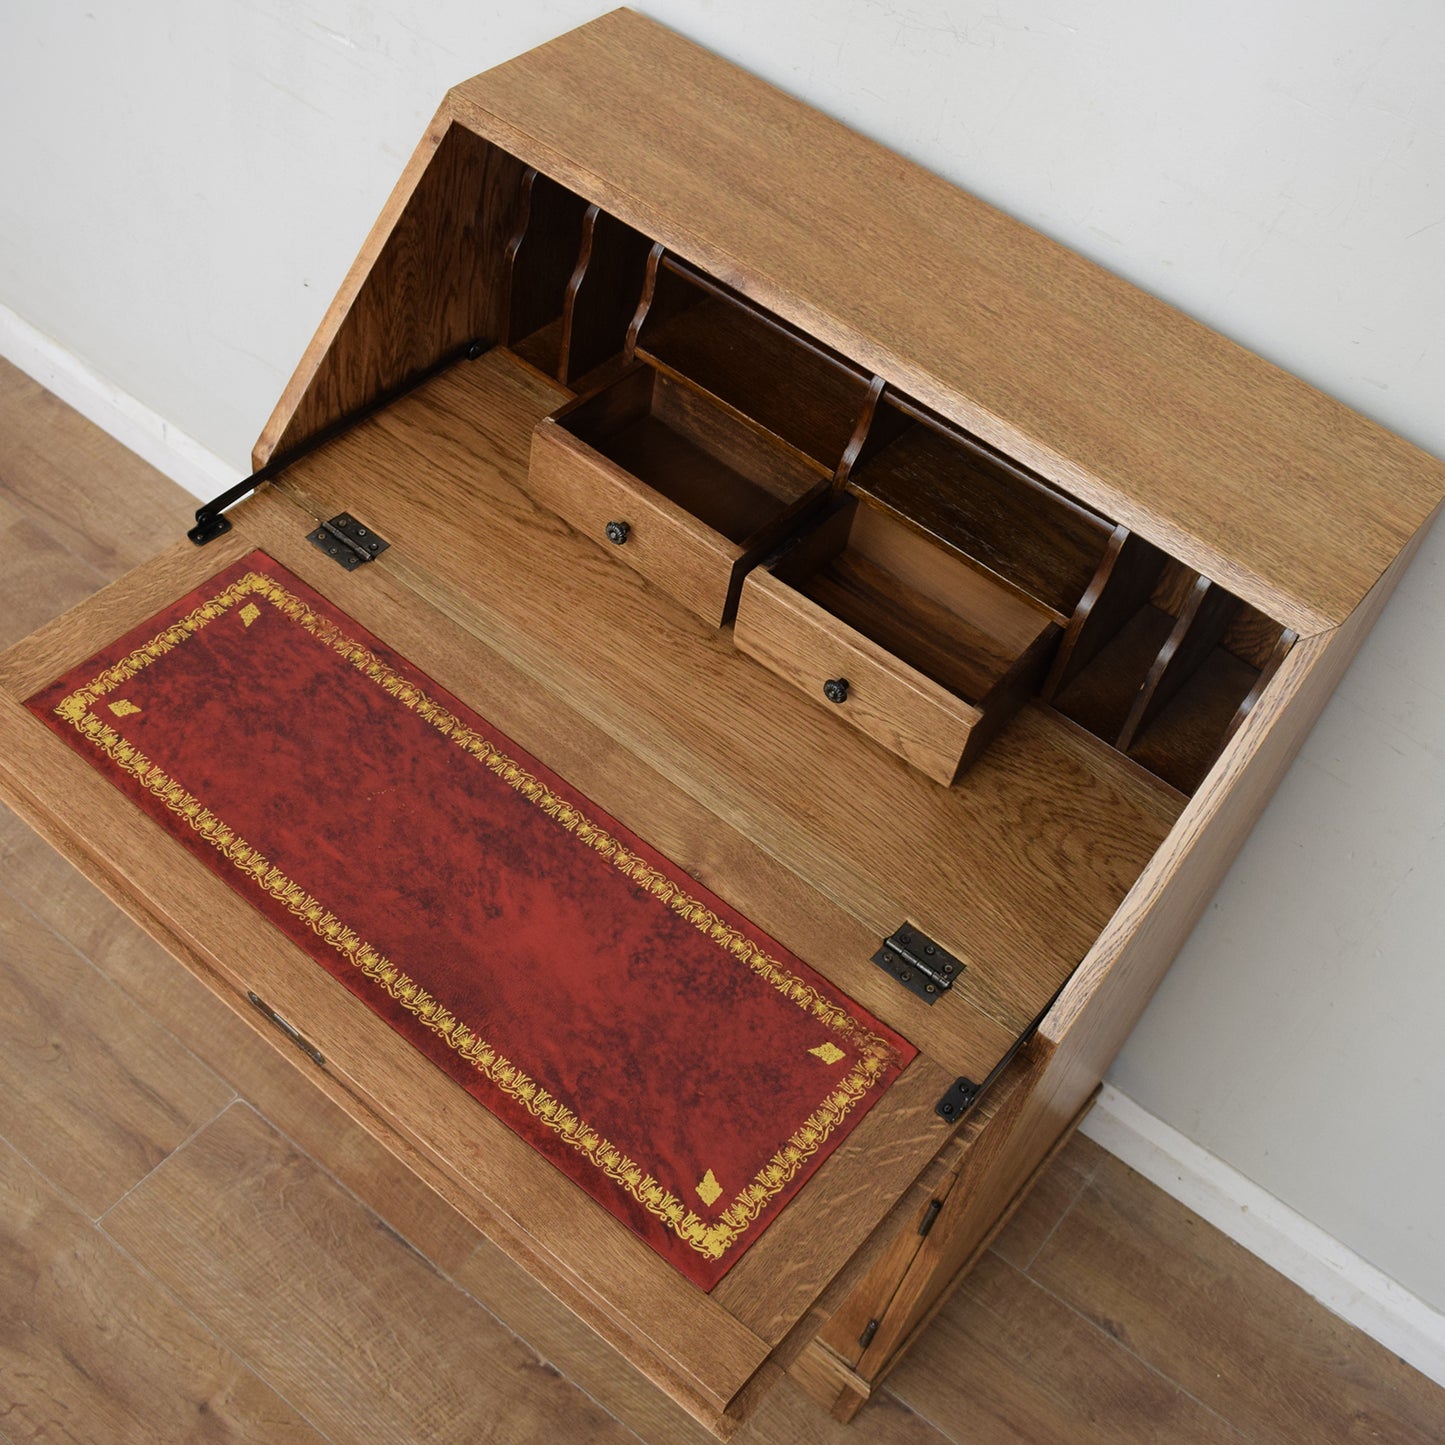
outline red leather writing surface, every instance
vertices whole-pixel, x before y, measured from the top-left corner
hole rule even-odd
[[[28,706],[87,760],[405,1038],[688,1278],[710,1290],[890,1085],[916,1051],[774,941],[267,556],[255,552],[32,697]]]

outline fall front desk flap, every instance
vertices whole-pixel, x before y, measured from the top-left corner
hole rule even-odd
[[[897,1077],[917,1051],[795,957],[263,553],[254,552],[32,697],[28,706],[80,754],[427,1057],[689,1279],[711,1290]]]

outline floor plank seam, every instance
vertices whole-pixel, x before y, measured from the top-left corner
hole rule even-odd
[[[213,1342],[220,1350],[233,1356],[250,1375],[268,1389],[314,1431],[319,1439],[334,1445],[333,1437],[327,1434],[305,1409],[298,1404],[249,1357],[241,1340],[233,1342],[224,1338],[182,1300],[165,1282],[140,1260],[100,1223],[96,1222],[91,1227],[145,1279],[158,1289],[203,1336]]]
[[[0,881],[0,896],[10,900],[41,928],[50,934],[74,954],[103,980],[137,1008],[171,1041],[175,1051],[185,1055],[231,1090],[232,1097],[220,1112],[241,1097],[231,1080],[224,1075],[211,1060],[202,1056],[184,1042],[161,1020],[155,1017],[144,1001],[115,979],[84,949],[33,908],[23,894],[19,894]],[[129,926],[141,928],[110,900],[101,895],[107,905],[126,921]],[[83,877],[69,860],[62,859],[77,875]]]
[[[62,1202],[92,1226],[96,1227],[96,1219],[74,1193],[51,1178],[47,1172],[11,1138],[7,1130],[0,1125],[0,1143],[12,1150],[15,1154]]]
[[[1031,1271],[1034,1264],[1078,1203],[1096,1176],[1104,1160],[1105,1155],[1101,1152],[1100,1157],[1095,1160],[1070,1198],[1068,1203],[1040,1242],[1030,1254],[1026,1262],[1021,1266],[1017,1266],[1021,1272],[1032,1279]],[[989,1253],[997,1253],[993,1245],[989,1246]]]
[[[322,1175],[333,1183],[364,1211],[375,1219],[409,1250],[423,1260],[431,1270],[469,1298],[474,1297],[401,1229],[391,1222],[378,1208],[363,1197],[310,1150],[300,1143],[253,1101],[242,1095],[236,1101],[256,1115],[294,1150],[310,1162]],[[397,1159],[396,1168],[405,1169],[405,1164]],[[496,1318],[489,1309],[488,1314]]]
[[[101,1226],[105,1218],[122,1204],[138,1189],[156,1174],[164,1165],[184,1151],[196,1138],[218,1120],[240,1100],[233,1088],[230,1098],[212,1115],[192,1130],[116,1199],[99,1215],[90,1217],[93,1224]]]
[[[114,580],[102,567],[70,546],[54,529],[70,530],[58,513],[39,504],[32,498],[18,491],[9,483],[0,478],[0,497],[10,502],[58,547],[99,578],[97,590]],[[121,565],[116,570],[117,577],[126,569]]]
[[[1217,1419],[1250,1445],[1271,1445],[1270,1441],[1263,1441],[1235,1421],[1201,1399],[1177,1380],[1139,1353],[1125,1340],[1114,1334],[1094,1319],[1067,1300],[1062,1298],[1035,1278],[1002,1261],[1007,1267],[1077,1318],[1092,1331],[1103,1337],[1153,1375],[1209,1415]],[[980,1302],[981,1307],[996,1315],[996,1311]]]
[[[95,591],[99,591],[113,580],[92,562],[77,552],[62,538],[58,536],[42,521],[36,520],[37,516],[51,522],[42,509],[37,509],[7,483],[0,479],[0,496],[16,507],[20,514],[39,530],[59,549],[86,571],[97,578]]]
[[[237,1102],[249,1109],[280,1137],[396,1239],[416,1256],[438,1277],[443,1280],[492,1320],[508,1335],[515,1340],[539,1363],[554,1371],[574,1389],[644,1445],[650,1445],[635,1430],[580,1384],[565,1370],[463,1285],[451,1272],[444,1268],[404,1232],[250,1100],[240,1096]],[[474,1258],[481,1248],[480,1244],[465,1257],[463,1266]],[[405,1169],[405,1165],[398,1159],[397,1168]]]

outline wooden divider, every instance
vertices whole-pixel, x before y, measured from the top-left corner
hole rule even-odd
[[[520,217],[505,253],[506,295],[502,341],[544,371],[555,374],[560,347],[562,310],[568,283],[577,266],[586,202],[579,196],[529,167],[522,175]]]
[[[630,324],[642,293],[651,244],[647,237],[593,205],[588,207],[583,219],[579,257],[565,295],[558,378],[567,387],[623,351]]]

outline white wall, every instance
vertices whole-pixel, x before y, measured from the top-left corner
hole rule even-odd
[[[649,12],[1024,218],[1439,453],[1445,453],[1445,83],[1445,9],[1435,0],[1223,0],[1204,7],[1147,0],[812,0],[654,0]],[[141,0],[129,5],[11,0],[0,18],[0,301],[241,471],[254,438],[414,142],[447,85],[597,13],[592,3],[370,0]],[[1440,1309],[1445,1309],[1445,1085],[1445,960],[1437,918],[1445,877],[1445,527],[1420,558],[1112,1074],[1119,1087]]]

